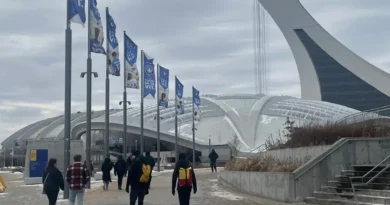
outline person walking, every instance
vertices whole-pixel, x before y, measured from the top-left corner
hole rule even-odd
[[[216,153],[214,149],[212,149],[212,150],[208,157],[209,157],[210,161],[210,166],[213,173],[214,171],[217,172],[217,167],[216,162],[219,157],[217,153]]]
[[[66,177],[67,182],[69,185],[70,192],[69,195],[69,205],[75,205],[76,199],[77,197],[77,204],[79,205],[83,205],[84,196],[85,188],[90,179],[90,174],[88,169],[87,166],[82,163],[81,162],[82,158],[81,155],[75,155],[74,158],[74,163],[67,168]]]
[[[114,175],[117,176],[118,176],[118,190],[122,190],[122,184],[123,178],[127,171],[127,166],[126,162],[121,155],[119,155],[117,161],[114,166]]]
[[[113,167],[113,165],[109,157],[106,157],[101,167],[103,184],[103,188],[104,190],[108,190],[109,183],[111,182],[111,171]]]
[[[177,180],[177,187],[179,202],[180,205],[189,205],[190,203],[190,199],[192,188],[195,195],[197,191],[197,183],[195,173],[189,162],[186,158],[186,156],[183,152],[179,155],[179,159],[175,166],[175,168],[172,175],[172,195],[175,196],[176,182]]]
[[[43,187],[43,191],[47,196],[49,203],[49,205],[55,205],[57,201],[59,190],[64,190],[64,181],[62,173],[58,170],[56,166],[57,164],[57,160],[53,158],[52,157],[49,161],[42,178]]]
[[[148,189],[149,189],[150,178],[151,174],[151,168],[150,166],[145,159],[145,157],[141,155],[139,151],[134,151],[133,154],[135,157],[129,170],[127,179],[126,190],[127,193],[130,193],[130,205],[135,205],[137,200],[138,200],[138,205],[143,205],[143,203],[145,196],[149,193]],[[130,185],[131,186],[131,190],[129,190]]]
[[[147,164],[149,164],[151,168],[151,173],[149,182],[148,186],[150,190],[151,179],[152,181],[152,175],[153,169],[155,165],[155,160],[150,154],[150,152],[146,152],[145,161],[146,159]]]

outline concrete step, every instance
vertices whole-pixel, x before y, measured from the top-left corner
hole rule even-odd
[[[323,192],[315,191],[313,196],[318,199],[330,199],[349,200],[354,201],[354,194],[352,193],[335,193]],[[364,195],[360,194],[356,194],[357,201],[362,202],[374,203],[381,204],[390,204],[390,197],[380,196]]]
[[[379,190],[369,189],[355,188],[356,193],[359,194],[364,195],[381,196],[390,197],[390,190]],[[352,188],[344,188],[329,186],[322,186],[321,189],[322,192],[337,193],[353,193],[353,192]]]
[[[306,203],[310,204],[327,205],[384,205],[380,203],[358,202],[356,203],[354,202],[356,201],[350,200],[330,199],[320,199],[313,197],[307,197],[305,201]]]
[[[378,165],[370,165],[366,164],[368,165],[352,165],[352,169],[356,171],[369,171],[375,167],[376,167],[374,171],[379,171],[383,169],[387,166],[387,164],[381,165],[377,167],[376,166]]]
[[[341,181],[341,180],[345,180],[346,181],[347,179],[353,182],[357,182],[361,183],[362,182],[364,183],[372,179],[372,177],[364,177],[366,178],[359,177],[353,176],[355,177],[341,177],[337,178]],[[390,177],[378,177],[374,179],[373,183],[381,183],[390,184]]]

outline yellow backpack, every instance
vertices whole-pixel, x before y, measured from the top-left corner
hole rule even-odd
[[[150,179],[151,171],[151,166],[146,164],[143,164],[142,167],[142,174],[140,178],[140,182],[143,183],[148,183]]]

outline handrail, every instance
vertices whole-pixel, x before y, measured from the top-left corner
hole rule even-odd
[[[388,169],[390,168],[390,164],[386,165],[387,166],[380,171],[374,176],[369,180],[368,181],[363,183],[364,180],[362,180],[366,177],[382,164],[387,161],[390,157],[390,155],[383,160],[379,163],[373,168],[364,175],[361,178],[362,184],[356,184],[352,183],[351,177],[350,179],[353,193],[354,197],[354,198],[356,205],[358,204],[357,199],[355,187],[358,186],[366,186],[371,183]],[[361,177],[354,177],[356,178],[360,178]]]
[[[261,144],[261,145],[253,149],[249,152],[244,155],[243,157],[245,157],[249,155],[250,154],[251,154],[256,150],[260,150],[261,147],[266,146],[266,144]],[[258,152],[261,152],[266,150],[266,148],[265,148],[262,150]]]
[[[362,177],[362,182],[363,184],[363,179],[369,175],[371,173],[382,164],[387,161],[390,157],[390,155],[388,156],[383,160],[379,163],[373,168],[364,175]]]
[[[330,148],[320,155],[316,157],[311,160],[310,160],[303,165],[301,166],[303,170],[301,173],[294,177],[296,181],[296,179],[297,179],[305,173],[310,169],[319,163],[328,156],[336,150],[347,142],[348,142],[349,139],[347,138],[341,138],[341,139],[334,143]],[[315,160],[312,165],[307,165],[310,166],[306,168],[302,167],[304,166],[308,163]],[[293,173],[299,172],[300,168],[297,168]],[[325,156],[320,156],[323,155]],[[319,159],[317,160],[315,159]]]
[[[351,114],[344,117],[336,121],[336,123],[339,123],[350,118],[361,115],[362,114],[366,114],[364,113],[368,114],[368,113],[372,114],[376,114],[379,116],[381,116],[378,113],[381,112],[381,111],[385,111],[390,109],[390,105],[387,105],[385,106],[380,107],[367,110],[366,110],[356,113]],[[383,117],[385,117],[384,115]],[[377,112],[379,112],[377,113],[376,112]]]

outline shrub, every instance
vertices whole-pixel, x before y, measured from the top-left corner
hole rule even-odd
[[[229,162],[225,165],[225,170],[232,171],[247,171],[268,172],[292,172],[304,163],[300,162],[284,162],[277,160],[272,157],[268,156],[255,156],[257,157],[243,158],[235,158]]]
[[[294,126],[294,121],[286,120],[285,127],[286,125],[285,132],[282,133],[285,135],[274,141],[271,136],[266,142],[267,148],[268,150],[288,148],[292,148],[308,146],[325,145],[329,145],[333,143],[342,138],[361,138],[390,137],[390,126],[386,123],[375,123],[375,121],[367,121],[360,123],[353,124],[339,123],[311,124],[304,125],[300,127]]]

